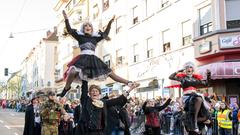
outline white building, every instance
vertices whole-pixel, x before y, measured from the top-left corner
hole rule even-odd
[[[26,93],[22,95],[26,95],[28,92],[27,96],[28,96],[32,93],[34,93],[40,91],[45,91],[49,89],[54,89],[54,77],[55,65],[57,57],[57,53],[58,37],[56,36],[57,32],[58,31],[55,27],[53,32],[48,31],[47,33],[47,37],[42,39],[39,43],[39,44],[34,47],[29,54],[28,57],[26,57],[22,63],[21,76],[23,77],[22,84],[22,88],[25,93],[26,91]]]
[[[132,81],[136,81],[142,84],[135,92],[133,95],[143,98],[151,98],[169,94],[169,89],[164,88],[176,83],[169,80],[168,76],[177,70],[181,69],[184,63],[190,61],[195,62],[194,55],[194,48],[192,43],[194,19],[193,21],[193,1],[185,0],[113,0],[97,0],[65,1],[60,0],[55,8],[59,13],[59,17],[61,18],[59,28],[63,28],[63,24],[61,16],[62,9],[67,10],[70,17],[70,22],[73,22],[72,27],[79,28],[79,25],[76,20],[80,18],[80,22],[88,20],[93,23],[95,30],[99,29],[104,30],[109,20],[115,15],[116,17],[110,32],[111,41],[104,41],[99,44],[96,51],[96,55],[109,65],[117,75]],[[93,82],[102,86],[103,90],[120,89],[128,89],[123,85],[115,82],[109,78],[103,82]],[[66,57],[66,62],[63,58],[59,59],[63,62],[59,65],[61,72],[64,71],[63,65],[73,57]],[[61,43],[66,49],[67,43],[74,44],[73,41],[67,41],[65,38]],[[175,91],[177,97],[180,93],[179,89]],[[75,21],[77,25],[73,25]],[[59,53],[63,53],[60,50]]]
[[[97,19],[94,11],[92,16],[94,23],[94,17],[96,21],[103,19],[100,23],[103,27],[106,25],[108,20],[114,15],[116,15],[116,19],[112,27],[110,35],[112,42],[104,42],[102,46],[98,47],[99,57],[102,57],[105,62],[110,61],[110,65],[118,75],[119,75],[130,80],[139,82],[141,85],[134,95],[143,98],[153,98],[157,96],[168,95],[168,89],[162,89],[173,84],[168,78],[169,75],[182,67],[185,62],[190,61],[195,61],[194,56],[194,49],[192,44],[193,26],[193,5],[192,1],[186,0],[168,0],[164,1],[152,0],[133,0],[129,1],[125,0],[117,1],[112,1],[106,0],[105,3],[94,1],[90,7],[94,8],[99,7],[99,14]],[[153,82],[155,82],[158,81],[158,86],[152,86]],[[179,95],[179,91],[175,91],[177,97]],[[105,84],[107,85],[112,82],[106,81]],[[96,5],[100,3],[100,6]],[[101,9],[102,7],[106,9]],[[120,62],[119,60],[124,60]]]

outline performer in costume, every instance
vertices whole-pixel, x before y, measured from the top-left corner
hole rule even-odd
[[[91,79],[102,80],[106,79],[109,75],[112,79],[118,82],[123,83],[128,86],[132,88],[138,87],[140,84],[135,82],[129,81],[118,76],[100,59],[96,56],[94,55],[95,53],[95,48],[97,47],[97,43],[103,40],[103,39],[110,40],[109,36],[108,35],[110,31],[111,25],[115,18],[115,16],[110,20],[104,32],[100,31],[98,33],[94,33],[92,24],[88,22],[84,23],[81,28],[80,31],[75,30],[77,29],[72,29],[69,23],[69,20],[64,10],[63,14],[65,21],[67,31],[72,37],[78,41],[80,49],[81,49],[81,54],[74,58],[68,65],[68,70],[65,72],[64,77],[66,79],[66,84],[62,93],[57,95],[63,97],[67,92],[67,91],[71,89],[71,83],[76,80],[87,80]]]
[[[100,99],[101,95],[101,91],[100,87],[96,85],[91,85],[88,90],[88,82],[84,80],[82,80],[82,93],[81,98],[82,112],[79,124],[82,130],[81,132],[82,134],[80,135],[110,135],[111,133],[112,132],[108,133],[108,129],[109,125],[107,124],[113,124],[111,123],[107,123],[110,121],[107,121],[109,109],[114,106],[121,106],[126,104],[127,102],[127,98],[129,94],[133,89],[131,88],[118,97],[113,99],[110,99],[106,100]]]
[[[145,129],[146,131],[145,130],[146,135],[160,135],[160,129],[159,112],[166,108],[170,103],[172,99],[173,95],[171,95],[166,102],[162,105],[157,105],[155,104],[155,100],[147,100],[143,105],[143,110],[146,117]]]
[[[185,117],[184,124],[187,131],[191,134],[199,134],[201,129],[202,128],[203,128],[202,124],[204,124],[204,122],[209,122],[208,117],[209,114],[207,109],[207,105],[205,103],[204,105],[204,100],[203,96],[198,93],[197,92],[197,88],[200,86],[208,86],[208,85],[210,78],[210,73],[211,72],[207,71],[207,80],[201,80],[203,79],[202,75],[194,73],[194,64],[190,62],[189,62],[184,65],[184,69],[178,71],[174,73],[169,76],[169,79],[179,81],[183,90],[183,95],[182,99],[183,99],[185,113]]]

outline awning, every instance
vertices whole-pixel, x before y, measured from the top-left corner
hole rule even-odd
[[[206,71],[208,68],[211,72],[211,79],[225,79],[236,78],[240,78],[240,62],[217,62],[219,63],[214,63],[198,67],[198,69],[199,73],[203,75],[204,79],[206,79]]]

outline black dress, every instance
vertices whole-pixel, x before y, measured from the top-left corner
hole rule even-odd
[[[97,43],[99,42],[108,36],[111,27],[112,19],[108,24],[106,29],[103,33],[101,31],[94,35],[88,35],[71,28],[71,27],[67,18],[65,21],[67,31],[72,37],[78,41],[79,46],[82,53],[73,59],[68,65],[68,69],[64,74],[64,78],[66,78],[70,70],[74,68],[75,70],[79,72],[79,78],[77,79],[83,80],[87,80],[91,79],[102,80],[106,79],[108,76],[112,71],[103,61],[96,56],[94,54],[96,46],[97,48]],[[88,53],[83,53],[83,52],[87,52]]]

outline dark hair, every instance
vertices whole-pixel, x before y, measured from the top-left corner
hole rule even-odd
[[[33,104],[33,102],[36,98],[37,100],[37,97],[33,97],[31,100],[31,104]]]
[[[89,92],[93,89],[97,89],[101,95],[101,88],[97,85],[91,85],[89,88]]]

